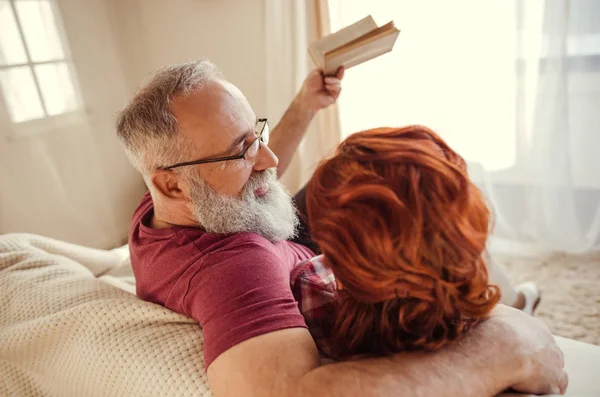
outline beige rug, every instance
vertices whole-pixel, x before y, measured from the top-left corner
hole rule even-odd
[[[600,346],[600,256],[579,256],[555,255],[549,258],[540,259],[507,257],[496,255],[493,257],[507,269],[513,283],[520,283],[526,281],[533,281],[537,283],[542,293],[542,299],[535,315],[547,323],[554,334],[594,344]]]

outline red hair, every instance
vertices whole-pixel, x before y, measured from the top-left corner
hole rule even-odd
[[[469,179],[464,160],[430,129],[422,126],[411,126],[402,128],[378,128],[357,133],[347,138],[338,148],[334,156],[320,164],[307,187],[306,194],[308,218],[312,237],[323,253],[325,264],[331,268],[342,287],[338,294],[337,311],[331,336],[334,355],[340,357],[358,354],[386,355],[396,352],[420,349],[435,350],[458,338],[477,322],[485,317],[499,300],[499,288],[488,285],[488,275],[483,257],[489,228],[490,214],[482,194]]]

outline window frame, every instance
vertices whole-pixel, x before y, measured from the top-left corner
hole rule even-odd
[[[63,57],[37,62],[32,60],[31,52],[25,37],[23,25],[17,9],[16,3],[29,0],[6,0],[9,5],[26,57],[27,62],[0,64],[0,71],[9,70],[20,67],[27,67],[31,72],[37,95],[41,104],[44,115],[41,117],[18,122],[13,121],[10,111],[4,97],[4,93],[0,90],[0,99],[1,113],[6,115],[6,119],[12,130],[8,135],[8,139],[17,139],[41,133],[45,133],[84,120],[85,114],[81,93],[71,54],[60,11],[55,0],[46,0],[50,5],[55,26],[63,52]],[[39,79],[34,68],[39,65],[52,65],[65,64],[70,75],[74,90],[76,107],[61,113],[53,115],[48,114],[47,106],[43,95]]]

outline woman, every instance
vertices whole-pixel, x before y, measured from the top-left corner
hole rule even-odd
[[[490,224],[490,214],[483,196],[468,177],[464,160],[430,129],[422,126],[411,126],[403,128],[380,128],[353,134],[342,143],[333,157],[321,163],[306,188],[306,204],[311,237],[323,254],[297,267],[292,274],[292,289],[320,350],[331,357],[340,358],[362,354],[381,355],[420,349],[436,350],[458,339],[477,323],[485,318],[500,299],[499,288],[488,283],[485,248]]]

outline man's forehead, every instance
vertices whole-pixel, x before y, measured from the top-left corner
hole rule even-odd
[[[184,127],[189,124],[194,125],[198,123],[205,124],[216,122],[225,122],[248,118],[252,119],[254,115],[248,102],[240,90],[234,85],[226,81],[221,80],[209,81],[199,89],[192,92],[184,96],[175,97],[171,102],[171,109],[173,113],[178,120],[180,127]]]
[[[171,103],[171,110],[178,121],[180,130],[195,141],[202,140],[210,140],[212,146],[228,145],[233,140],[246,130],[254,126],[256,117],[248,102],[239,89],[229,82],[223,80],[209,81],[201,88],[187,95],[174,98]]]

